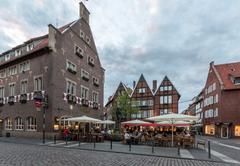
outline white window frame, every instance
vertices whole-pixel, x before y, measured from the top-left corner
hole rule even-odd
[[[16,75],[17,73],[17,65],[15,65],[8,68],[8,76]]]
[[[70,68],[71,69],[74,71],[77,71],[77,65],[72,62],[71,61],[67,59],[66,62],[66,69]]]
[[[29,60],[24,62],[23,62],[19,64],[19,72],[24,72],[30,70],[30,61]]]
[[[67,94],[76,95],[76,93],[77,83],[69,79],[66,79],[66,92]]]
[[[22,50],[21,49],[17,49],[16,51],[15,49],[15,57],[20,56],[22,54]]]
[[[0,72],[0,78],[5,78],[6,76],[6,70],[4,69],[3,68]]]
[[[27,117],[27,131],[37,131],[37,122],[36,118],[35,118],[31,116],[29,117]]]
[[[26,94],[28,90],[28,80],[26,79],[22,80],[21,79],[20,86],[20,94]]]
[[[98,103],[99,103],[99,93],[95,91],[93,91],[92,94],[92,101]]]
[[[14,82],[10,83],[9,84],[9,96],[15,96],[16,92],[16,83]]]
[[[34,45],[33,43],[32,43],[28,44],[27,45],[27,52],[31,51],[32,49],[33,51]]]
[[[89,72],[85,71],[87,70],[81,69],[81,77],[85,77],[89,79],[90,75],[89,77]]]
[[[89,98],[89,88],[85,87],[86,86],[81,85],[81,90],[80,94],[81,98],[88,100]]]
[[[138,91],[138,93],[146,93],[146,88],[139,88]]]
[[[15,130],[23,130],[24,129],[24,125],[23,120],[21,117],[17,117],[16,119],[15,117]]]
[[[4,57],[5,61],[9,61],[11,59],[11,55],[10,54],[6,54]]]
[[[80,38],[84,39],[85,38],[85,34],[83,30],[81,28],[80,31]]]
[[[0,86],[0,98],[4,98],[5,96],[5,87],[4,86]]]
[[[13,126],[12,119],[8,117],[8,118],[5,119],[5,130],[12,130],[13,128]]]
[[[41,75],[37,76],[34,76],[34,89],[35,93],[37,91],[42,91],[44,89],[43,86],[43,76]],[[39,82],[39,80],[41,77],[41,82]]]

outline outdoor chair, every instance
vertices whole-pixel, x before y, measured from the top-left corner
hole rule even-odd
[[[183,140],[183,146],[184,148],[189,147],[194,147],[194,138],[190,137],[184,137]]]

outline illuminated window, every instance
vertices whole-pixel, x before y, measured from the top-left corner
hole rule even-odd
[[[240,125],[236,125],[238,126],[235,126],[235,136],[240,136]]]
[[[213,125],[206,125],[205,128],[205,134],[214,135],[215,135],[215,126]]]

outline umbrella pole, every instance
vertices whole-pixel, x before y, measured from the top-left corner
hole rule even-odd
[[[173,146],[173,121],[172,123],[172,148]]]

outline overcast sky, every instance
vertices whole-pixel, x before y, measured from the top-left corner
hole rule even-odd
[[[158,86],[166,74],[170,78],[181,95],[180,101],[184,101],[189,100],[199,93],[204,86],[210,61],[215,61],[215,64],[232,62],[240,60],[240,0],[129,0],[90,0],[85,3],[91,13],[90,22],[95,41],[102,64],[106,70],[105,77],[105,101],[116,89],[120,81],[122,81],[132,88],[132,80],[138,80],[141,73],[143,73],[151,88],[153,79],[158,80]],[[23,42],[32,37],[46,34],[49,22],[58,27],[79,18],[78,0],[33,0],[29,1],[25,0],[0,0],[0,53]],[[180,111],[186,108],[189,103],[180,103]]]

